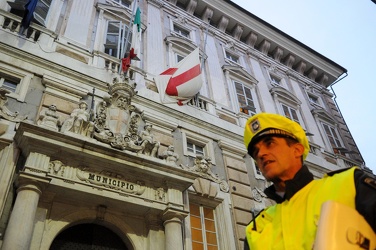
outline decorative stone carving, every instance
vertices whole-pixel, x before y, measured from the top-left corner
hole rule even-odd
[[[154,139],[151,133],[151,125],[146,125],[145,130],[139,133],[138,129],[140,124],[143,119],[143,113],[135,106],[131,104],[131,99],[136,93],[135,89],[136,85],[134,84],[129,84],[129,81],[122,76],[119,79],[115,78],[113,83],[109,87],[109,95],[104,97],[102,102],[99,103],[96,108],[96,117],[94,121],[94,138],[97,140],[108,144],[115,148],[122,150],[127,150],[152,156],[153,157],[157,157],[160,143]]]
[[[60,174],[62,177],[64,174],[64,170],[65,166],[61,161],[57,160],[53,161],[52,160],[49,164],[49,173],[56,175],[58,175],[60,171]]]
[[[168,146],[167,150],[164,151],[160,156],[160,158],[164,159],[170,164],[176,165],[176,163],[179,159],[179,155],[178,154],[174,152],[174,146],[170,145],[171,146]]]
[[[259,48],[262,53],[266,55],[268,54],[270,46],[271,46],[271,43],[269,41],[265,40],[263,40],[260,44]]]
[[[306,67],[307,64],[303,61],[300,61],[296,67],[295,69],[298,73],[303,74],[304,74]]]
[[[195,157],[195,163],[193,167],[191,167],[180,165],[182,168],[189,171],[198,173],[202,178],[207,179],[208,179],[219,184],[220,190],[224,192],[228,192],[229,191],[229,187],[227,182],[221,179],[211,171],[211,169],[213,165],[211,160],[209,157],[199,156],[201,155]]]
[[[272,53],[275,60],[279,62],[280,62],[283,55],[283,49],[277,46],[273,51]]]
[[[189,0],[187,6],[186,5],[186,10],[188,13],[193,15],[194,11],[195,11],[197,4],[197,0]]]
[[[219,20],[217,28],[221,31],[224,32],[226,31],[229,21],[229,18],[225,16],[221,16],[220,20]]]
[[[164,201],[165,201],[165,193],[166,193],[163,187],[160,187],[156,189],[155,192],[155,200]]]
[[[179,15],[178,14],[176,21],[181,24],[186,25],[188,22],[187,18],[185,16]]]
[[[250,32],[246,39],[246,44],[252,47],[253,49],[255,45],[258,37],[257,34],[256,34],[252,32]]]
[[[329,77],[325,74],[324,73],[320,75],[318,79],[318,83],[319,83],[323,85],[327,85]]]
[[[244,28],[244,27],[238,24],[237,23],[232,32],[232,36],[237,40],[240,40],[240,38],[243,32]]]
[[[15,122],[19,122],[27,119],[27,116],[22,116],[16,111],[17,112],[12,112],[5,106],[8,100],[7,96],[5,95],[10,93],[11,92],[3,88],[0,88],[0,117],[2,117],[7,120]]]
[[[252,198],[256,201],[260,203],[263,201],[263,198],[267,197],[263,191],[256,187],[253,187],[251,193],[252,191]]]
[[[292,68],[294,64],[296,59],[294,55],[290,54],[289,54],[285,57],[284,61],[285,65],[290,68]]]
[[[206,22],[210,23],[210,20],[213,15],[213,11],[214,13],[213,9],[212,9],[207,6],[204,10],[201,18],[202,18],[203,21]]]
[[[149,124],[145,124],[143,132],[142,130],[140,134],[141,141],[139,142],[141,147],[141,149],[137,152],[141,153],[155,157],[157,157],[157,155],[160,144],[158,141],[155,141],[153,136],[151,132],[152,127],[153,126]]]
[[[232,40],[228,40],[226,43],[225,47],[230,49],[235,50],[235,42]]]
[[[308,71],[307,75],[311,80],[315,80],[317,76],[318,72],[318,70],[314,67],[310,67],[312,68]]]
[[[37,122],[39,126],[52,130],[58,131],[61,124],[60,120],[60,117],[57,113],[57,107],[55,104],[51,104],[48,108],[48,109],[43,112],[41,112],[38,122]]]
[[[88,105],[85,101],[80,101],[79,104],[79,108],[73,110],[69,118],[66,120],[64,122],[61,129],[61,132],[65,133],[69,133],[70,132],[76,134],[83,135],[81,136],[91,137],[93,136],[94,128],[94,123],[89,120],[90,118],[90,113],[87,111]]]

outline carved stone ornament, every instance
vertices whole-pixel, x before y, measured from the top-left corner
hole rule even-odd
[[[204,158],[206,157],[200,155],[195,157],[195,163],[193,167],[183,166],[181,163],[180,167],[184,169],[193,172],[198,173],[202,178],[210,180],[219,184],[220,190],[224,192],[228,192],[229,191],[229,187],[227,182],[221,179],[211,171],[211,169],[213,165],[211,159],[208,157]]]
[[[6,94],[9,94],[10,92],[9,90],[2,88],[0,88],[0,117],[1,117],[7,120],[15,122],[19,122],[23,121],[27,119],[27,116],[18,115],[20,114],[17,111],[15,112],[10,111],[10,110],[5,106],[8,100]]]
[[[58,113],[57,112],[57,108],[56,104],[51,104],[48,108],[40,113],[39,119],[37,122],[38,125],[47,129],[58,131],[61,124],[60,117]]]
[[[54,160],[56,161],[51,161],[49,164],[49,173],[52,174],[56,175],[60,174],[62,177],[64,174],[65,165],[60,161],[58,160]]]
[[[114,78],[113,82],[109,86],[109,91],[97,105],[94,113],[94,100],[92,100],[92,107],[88,112],[88,105],[85,101],[81,101],[76,109],[73,110],[69,118],[64,121],[61,126],[60,117],[57,111],[57,106],[52,104],[41,112],[37,125],[48,129],[57,131],[61,128],[60,132],[88,137],[107,144],[114,148],[122,150],[127,150],[154,157],[158,157],[159,142],[155,140],[151,132],[152,126],[143,120],[143,112],[130,103],[132,98],[137,92],[135,90],[136,84],[130,84],[128,78],[121,74],[118,78]],[[144,130],[139,131],[139,126],[145,123]]]
[[[174,146],[170,145],[160,156],[160,158],[165,159],[169,164],[176,165],[176,163],[179,159],[179,154],[175,153],[174,150]]]
[[[185,25],[189,22],[188,21],[186,17],[181,15],[177,15],[176,22],[180,23],[181,24]]]
[[[146,188],[142,181],[136,181],[135,183],[125,180],[122,176],[115,173],[109,172],[101,172],[99,173],[93,172],[86,168],[81,169],[77,169],[77,178],[82,181],[92,184],[96,186],[108,188],[119,191],[124,193],[140,195],[143,194]]]
[[[155,200],[164,201],[165,201],[166,192],[164,188],[162,187],[160,187],[156,189],[155,192]]]
[[[94,124],[90,119],[90,114],[87,110],[88,108],[88,104],[84,101],[80,101],[79,103],[79,107],[73,110],[70,116],[71,117],[66,120],[65,120],[61,128],[61,132],[66,133],[71,133],[80,135],[88,137],[92,137],[93,136],[94,128]]]
[[[228,42],[227,40],[225,47],[229,49],[235,50],[235,42],[231,40],[229,40]]]
[[[128,82],[123,79],[116,79],[115,77],[113,84],[109,85],[109,96],[104,97],[102,102],[100,102],[96,109],[96,118],[94,122],[95,129],[94,134],[94,138],[102,142],[109,144],[113,147],[122,150],[128,150],[138,152],[142,150],[142,148],[139,144],[140,138],[138,134],[138,125],[143,115],[134,105],[131,105],[131,98],[136,94],[135,89],[135,83],[133,86],[128,84]]]
[[[267,197],[263,191],[256,187],[252,188],[252,198],[256,201],[260,203],[263,201],[263,198]]]

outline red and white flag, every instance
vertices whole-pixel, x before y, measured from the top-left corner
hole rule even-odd
[[[187,56],[174,67],[170,68],[163,72],[155,78],[156,85],[160,94],[162,104],[163,103],[178,103],[178,105],[182,105],[187,103],[191,99],[199,92],[202,86],[202,82],[200,65],[199,52],[199,48],[197,48]]]

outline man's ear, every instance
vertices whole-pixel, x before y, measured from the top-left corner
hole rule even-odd
[[[294,150],[295,156],[300,157],[303,155],[304,151],[304,147],[301,143],[297,143],[292,146],[294,146]]]

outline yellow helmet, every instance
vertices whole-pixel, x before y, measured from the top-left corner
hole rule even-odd
[[[307,137],[302,127],[296,122],[292,120],[281,115],[269,113],[259,113],[249,118],[246,123],[244,133],[244,144],[247,150],[253,146],[257,140],[263,136],[268,135],[278,135],[287,136],[292,138],[296,140],[304,146],[303,160],[307,157],[309,150],[309,145]]]

